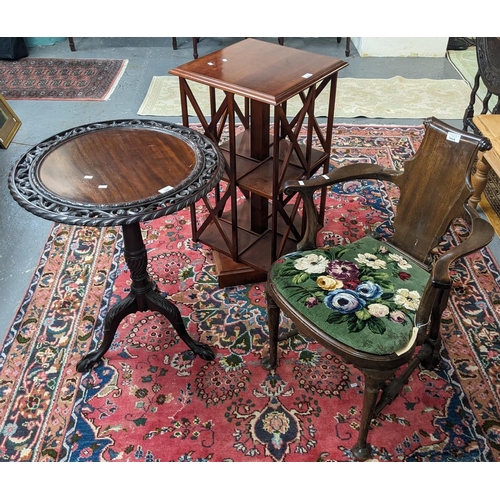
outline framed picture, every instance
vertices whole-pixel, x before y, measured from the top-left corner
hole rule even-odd
[[[6,149],[14,137],[18,130],[21,125],[21,122],[17,116],[13,111],[4,98],[0,93],[0,147]]]

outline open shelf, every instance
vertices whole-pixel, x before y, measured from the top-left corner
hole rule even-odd
[[[273,201],[273,177],[275,170],[272,141],[269,150],[269,156],[265,159],[260,161],[253,159],[250,155],[250,130],[246,130],[235,137],[236,169],[236,182],[240,188]],[[309,176],[306,172],[296,152],[292,152],[287,166],[280,180],[281,189],[285,181],[304,179],[315,173],[325,160],[327,156],[324,152],[311,147],[311,157],[309,161]],[[280,139],[278,170],[282,173],[287,151],[292,143],[286,139]],[[220,147],[228,163],[230,164],[229,141],[225,141]],[[300,144],[301,153],[307,158],[307,147]],[[222,179],[229,181],[226,173]]]
[[[288,214],[296,208],[297,198],[283,194],[286,181],[308,179],[313,175],[328,168],[333,127],[333,109],[339,71],[349,63],[327,56],[289,48],[252,39],[246,39],[227,48],[173,69],[170,73],[179,77],[184,124],[189,124],[188,103],[197,104],[187,82],[192,81],[210,87],[211,121],[207,121],[199,106],[193,106],[207,135],[218,142],[221,135],[225,138],[219,146],[228,162],[223,184],[213,198],[204,200],[210,211],[205,220],[198,220],[193,216],[193,237],[212,247],[218,268],[219,284],[254,282],[263,279],[273,260],[284,252],[293,251],[304,230],[304,224],[298,215],[292,219]],[[324,125],[319,125],[315,118],[314,101],[320,93],[329,89],[331,98]],[[293,111],[293,117],[287,114],[287,102],[298,95],[302,102],[302,109]],[[236,95],[246,100],[243,109],[236,101]],[[216,98],[215,88],[225,93],[223,99]],[[324,196],[320,202],[320,214],[324,209]],[[229,209],[234,212],[220,213]]]

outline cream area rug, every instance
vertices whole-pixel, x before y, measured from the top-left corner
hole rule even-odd
[[[467,81],[472,88],[475,76],[477,72],[478,68],[476,52],[476,46],[472,46],[465,50],[458,51],[454,50],[447,51],[447,56],[449,60],[465,81]]]
[[[389,79],[365,79],[339,78],[338,83],[335,110],[335,116],[350,118],[358,117],[377,118],[416,118],[423,119],[433,115],[442,119],[461,119],[469,101],[470,88],[465,81],[457,79],[436,80],[428,79],[408,79],[397,76]],[[179,81],[175,76],[154,76],[147,94],[139,110],[137,115],[174,117],[181,116]],[[210,116],[208,86],[193,82],[188,82],[205,116]],[[327,116],[328,93],[324,91],[315,101],[316,117]],[[294,116],[300,107],[301,99],[297,96],[288,101],[287,114]],[[223,93],[218,91],[217,100],[221,102]],[[195,116],[194,109],[190,106],[190,115]],[[241,97],[239,103],[243,102]]]
[[[467,50],[457,51],[448,51],[447,53],[448,59],[462,77],[468,84],[471,90],[474,84],[474,80],[478,70],[476,47],[471,45]],[[481,80],[477,94],[479,99],[483,100],[487,92],[487,90]],[[479,114],[482,107],[476,101],[475,106],[476,114]],[[492,108],[494,103],[492,98],[489,104]]]

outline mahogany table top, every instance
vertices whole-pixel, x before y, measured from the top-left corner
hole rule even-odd
[[[492,144],[492,149],[484,153],[484,155],[497,173],[500,171],[500,115],[496,114],[483,114],[474,116],[473,121],[484,136],[489,138]]]
[[[189,62],[171,70],[170,74],[233,93],[275,106],[286,101],[317,82],[347,66],[348,62],[328,56],[249,38],[235,44]]]
[[[56,135],[39,144],[26,153],[12,170],[9,180],[9,187],[13,196],[21,206],[40,217],[63,223],[99,226],[131,224],[140,221],[153,219],[191,205],[211,190],[222,177],[225,161],[218,149],[209,139],[194,130],[165,122],[146,120],[115,120],[90,124],[74,128]]]

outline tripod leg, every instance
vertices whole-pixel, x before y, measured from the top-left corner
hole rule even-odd
[[[99,348],[86,355],[77,365],[77,371],[81,373],[90,371],[95,364],[97,364],[110,347],[117,329],[120,323],[127,315],[137,311],[136,296],[132,293],[115,305],[107,314],[104,325],[104,334],[103,339]]]
[[[216,357],[210,347],[203,343],[194,341],[187,332],[182,317],[178,308],[169,300],[159,295],[155,290],[147,294],[148,308],[164,315],[169,320],[181,339],[195,354],[208,361],[212,360]]]
[[[119,324],[127,315],[138,311],[143,312],[149,310],[157,311],[165,316],[172,324],[179,336],[194,353],[205,360],[212,360],[216,357],[210,347],[200,342],[196,342],[189,336],[178,308],[169,300],[161,296],[157,290],[155,283],[151,281],[147,272],[147,252],[142,237],[139,223],[123,226],[124,246],[124,254],[126,262],[131,274],[132,281],[131,290],[128,296],[117,304],[109,311],[105,321],[103,341],[98,349],[88,354],[78,363],[77,368],[79,372],[87,372],[97,363],[110,347]]]

